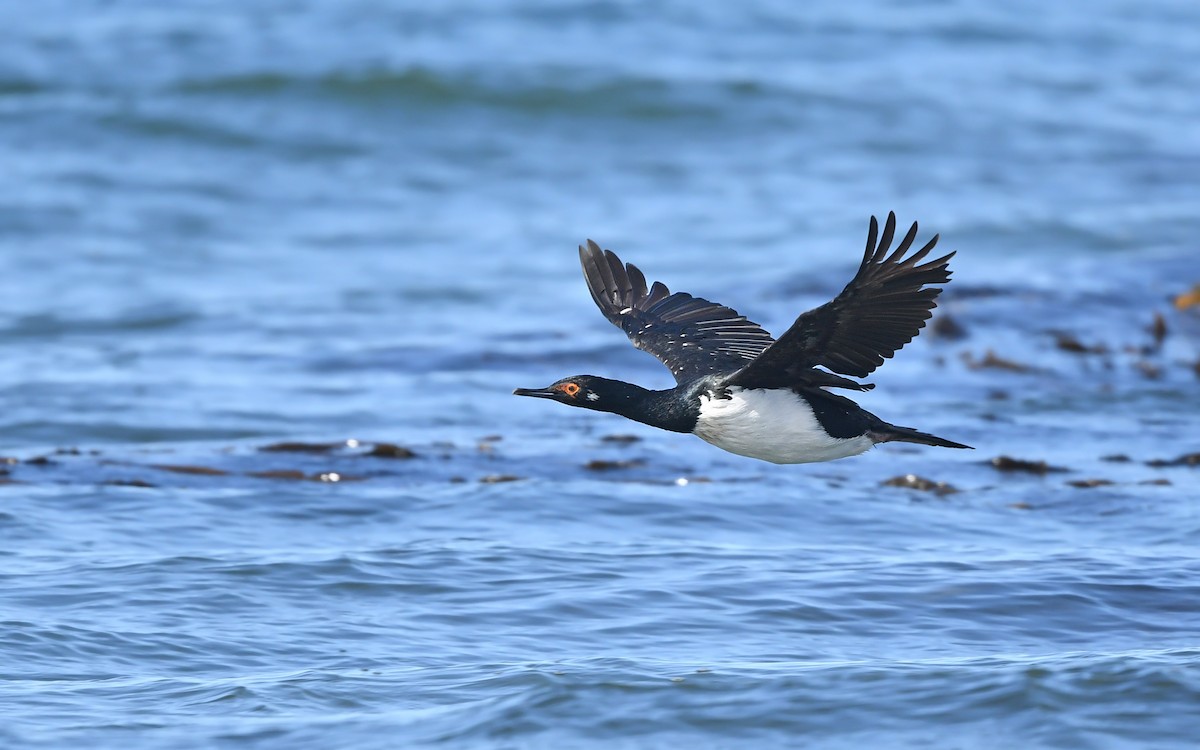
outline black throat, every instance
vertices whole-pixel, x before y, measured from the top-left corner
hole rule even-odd
[[[636,385],[619,381],[611,381],[611,386],[594,408],[623,416],[632,420],[665,430],[684,433],[694,432],[700,415],[699,391],[694,384],[658,391],[646,389]]]

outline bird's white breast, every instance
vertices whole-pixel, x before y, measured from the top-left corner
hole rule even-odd
[[[700,414],[694,433],[707,442],[732,453],[780,464],[827,461],[859,454],[874,446],[869,437],[836,438],[829,435],[821,426],[807,402],[789,389],[746,389],[735,387],[729,389],[729,398],[714,398],[701,394]]]

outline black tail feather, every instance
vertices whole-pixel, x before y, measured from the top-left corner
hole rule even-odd
[[[910,428],[893,425],[882,422],[875,426],[867,433],[870,438],[877,443],[886,442],[905,442],[957,449],[972,449],[974,447],[955,442]]]

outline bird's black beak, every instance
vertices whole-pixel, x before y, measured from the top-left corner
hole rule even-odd
[[[546,388],[538,389],[534,389],[518,388],[513,391],[513,395],[534,397],[538,398],[557,399],[563,394],[559,391]]]

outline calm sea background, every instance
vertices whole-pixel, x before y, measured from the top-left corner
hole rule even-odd
[[[1200,279],[1200,3],[743,2],[244,0],[0,2],[0,638],[0,746],[15,748],[649,748],[653,747],[1192,748],[1200,730],[1200,468],[1174,459],[1200,450],[1200,316],[1170,304]],[[674,288],[728,303],[775,332],[840,290],[858,264],[869,217],[893,211],[959,254],[933,328],[872,377],[879,388],[858,400],[884,418],[975,445],[973,452],[893,445],[829,465],[775,466],[723,453],[693,438],[509,394],[583,372],[667,387],[670,375],[598,315],[583,285],[574,247],[590,236]],[[909,474],[954,488],[929,491],[885,484]],[[1000,456],[1048,464],[1039,471],[999,471]]]

